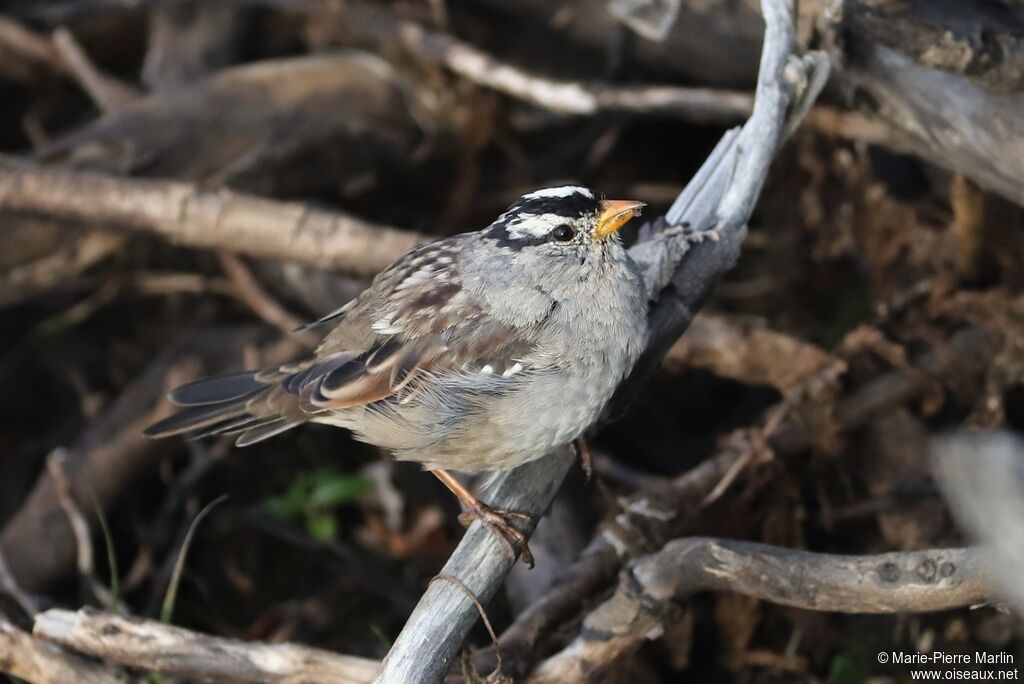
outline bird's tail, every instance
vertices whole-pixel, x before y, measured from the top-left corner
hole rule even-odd
[[[222,434],[237,435],[236,446],[245,446],[258,442],[290,429],[304,422],[288,405],[294,403],[294,398],[282,391],[278,382],[264,382],[256,370],[201,379],[175,388],[167,397],[182,410],[146,428],[143,433],[152,437],[163,437],[185,433],[193,439]]]

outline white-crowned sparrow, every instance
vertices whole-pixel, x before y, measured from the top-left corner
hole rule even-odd
[[[238,446],[252,444],[309,421],[347,427],[361,440],[391,451],[397,459],[416,461],[433,471],[474,514],[521,548],[529,562],[523,535],[508,522],[518,514],[488,508],[443,470],[490,471],[510,469],[580,437],[593,422],[645,347],[647,303],[639,271],[615,233],[644,206],[640,202],[600,200],[587,188],[566,185],[525,194],[487,228],[416,247],[378,275],[360,296],[308,326],[333,325],[312,357],[288,366],[198,380],[171,391],[170,400],[186,409],[148,428],[152,436],[236,434]]]

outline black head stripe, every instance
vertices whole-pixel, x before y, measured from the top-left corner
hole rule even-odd
[[[578,218],[596,213],[598,209],[598,203],[596,199],[577,193],[573,193],[563,197],[524,197],[513,204],[506,213],[511,215],[520,214],[532,214],[537,215],[550,214],[570,218]]]
[[[569,220],[579,219],[588,216],[595,216],[599,210],[599,202],[591,191],[574,185],[537,191],[523,196],[509,207],[491,226],[486,232],[487,237],[495,240],[498,245],[516,250],[549,242],[548,235],[534,236],[527,231],[517,230],[516,225],[543,217],[560,217]]]
[[[533,237],[535,236],[526,236],[519,234],[513,235],[510,231],[508,221],[497,221],[486,231],[485,235],[494,241],[496,246],[509,248],[515,250],[519,250],[525,247],[540,245],[549,241],[548,236]]]

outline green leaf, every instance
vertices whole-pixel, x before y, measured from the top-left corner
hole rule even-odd
[[[309,495],[308,506],[312,508],[331,507],[350,502],[355,500],[361,495],[373,487],[373,481],[363,477],[327,472],[322,472],[320,478],[315,483]]]
[[[102,532],[106,547],[107,559],[110,572],[110,587],[111,599],[114,607],[118,606],[120,602],[119,589],[119,576],[115,550],[112,535],[105,514],[96,497],[94,491],[90,488],[89,492]]]
[[[333,515],[329,513],[312,514],[307,518],[306,523],[307,529],[312,537],[325,541],[333,541],[337,539],[338,533],[337,523]]]
[[[390,650],[393,642],[379,625],[375,623],[370,623],[369,628],[374,637],[375,637],[386,650]]]

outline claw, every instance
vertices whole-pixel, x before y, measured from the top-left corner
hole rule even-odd
[[[459,500],[466,509],[459,517],[461,523],[468,526],[474,519],[478,519],[506,544],[514,556],[517,552],[530,568],[534,568],[534,559],[527,545],[527,533],[514,526],[511,521],[518,521],[525,527],[532,531],[536,523],[532,517],[524,513],[494,508],[480,501],[453,476],[445,470],[437,469],[432,472]]]
[[[532,517],[520,512],[494,508],[478,501],[459,516],[460,523],[467,526],[474,520],[479,520],[508,546],[513,555],[518,553],[531,570],[535,564],[533,556],[528,546],[526,533],[516,527],[511,521],[517,521],[532,529],[535,523]]]

